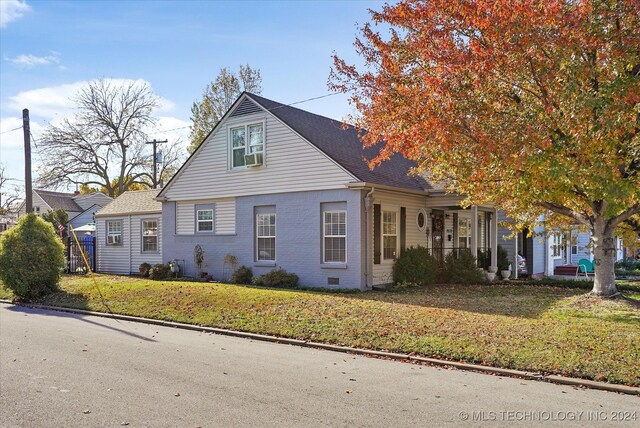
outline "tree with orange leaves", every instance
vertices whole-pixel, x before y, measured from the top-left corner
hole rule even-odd
[[[468,204],[491,202],[502,208],[522,226],[532,226],[544,215],[547,225],[578,224],[591,232],[596,268],[592,295],[615,296],[615,229],[640,209],[640,0],[496,0],[492,1],[404,0],[395,5],[385,5],[380,12],[371,11],[372,23],[364,25],[354,46],[366,64],[358,69],[335,56],[329,84],[333,89],[348,93],[359,114],[352,119],[367,132],[361,135],[365,146],[384,141],[378,157],[372,160],[372,167],[398,152],[418,163],[418,170],[435,181],[445,183],[450,191],[466,195]]]

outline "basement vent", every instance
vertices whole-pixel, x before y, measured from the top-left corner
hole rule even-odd
[[[230,117],[234,117],[244,115],[261,112],[262,110],[257,104],[247,98],[245,98],[231,114]]]
[[[328,277],[328,285],[339,285],[339,278],[335,277]]]

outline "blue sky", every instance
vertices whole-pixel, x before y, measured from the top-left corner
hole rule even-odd
[[[164,131],[189,125],[190,107],[222,67],[228,66],[236,70],[241,63],[261,69],[263,80],[263,96],[285,103],[289,103],[328,94],[327,81],[334,51],[350,62],[359,62],[353,47],[358,27],[369,20],[368,9],[380,10],[383,1],[288,1],[284,2],[152,1],[48,1],[1,0],[0,45],[0,162],[6,166],[9,176],[19,179],[24,178],[21,131],[7,132],[21,124],[21,108],[30,108],[33,135],[37,137],[47,123],[69,116],[73,111],[69,98],[88,81],[98,78],[143,79],[151,85],[156,94],[164,99],[163,107],[156,114],[161,117],[157,136],[161,138],[178,138],[188,134],[188,129],[169,132]],[[351,111],[345,95],[336,95],[296,106],[312,112],[339,119]]]

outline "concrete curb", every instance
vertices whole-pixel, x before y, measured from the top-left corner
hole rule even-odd
[[[594,381],[585,379],[565,377],[557,375],[547,375],[510,369],[459,362],[381,351],[370,350],[280,337],[218,328],[132,316],[37,304],[15,303],[5,299],[0,299],[0,303],[46,310],[50,310],[82,315],[88,315],[119,320],[197,331],[270,342],[360,355],[404,361],[424,363],[434,366],[441,366],[496,375],[574,386],[640,396],[640,388]]]

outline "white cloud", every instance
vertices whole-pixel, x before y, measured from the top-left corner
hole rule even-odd
[[[80,81],[74,83],[35,89],[21,92],[16,95],[9,98],[8,108],[22,111],[23,108],[28,108],[32,115],[49,119],[59,119],[63,117],[70,117],[75,109],[75,105],[74,98],[78,95],[80,91],[88,87],[91,81]],[[142,79],[135,80],[131,79],[122,79],[110,78],[105,80],[116,86],[131,83],[147,84],[151,87],[150,83]],[[159,105],[155,112],[169,112],[176,106],[173,102],[165,98],[159,97]]]
[[[31,7],[23,0],[0,0],[0,28],[6,27],[9,23],[18,19],[22,17],[27,12],[31,11]]]
[[[186,153],[186,149],[189,144],[189,136],[191,123],[174,117],[168,117],[164,116],[159,118],[155,128],[146,131],[151,138],[155,138],[159,140],[167,139],[171,143],[180,142],[181,147],[182,147]]]
[[[38,56],[30,54],[23,54],[13,58],[6,58],[4,59],[20,67],[27,68],[32,68],[37,66],[55,64],[60,64],[60,59],[58,54],[52,53],[51,55],[43,56]]]

